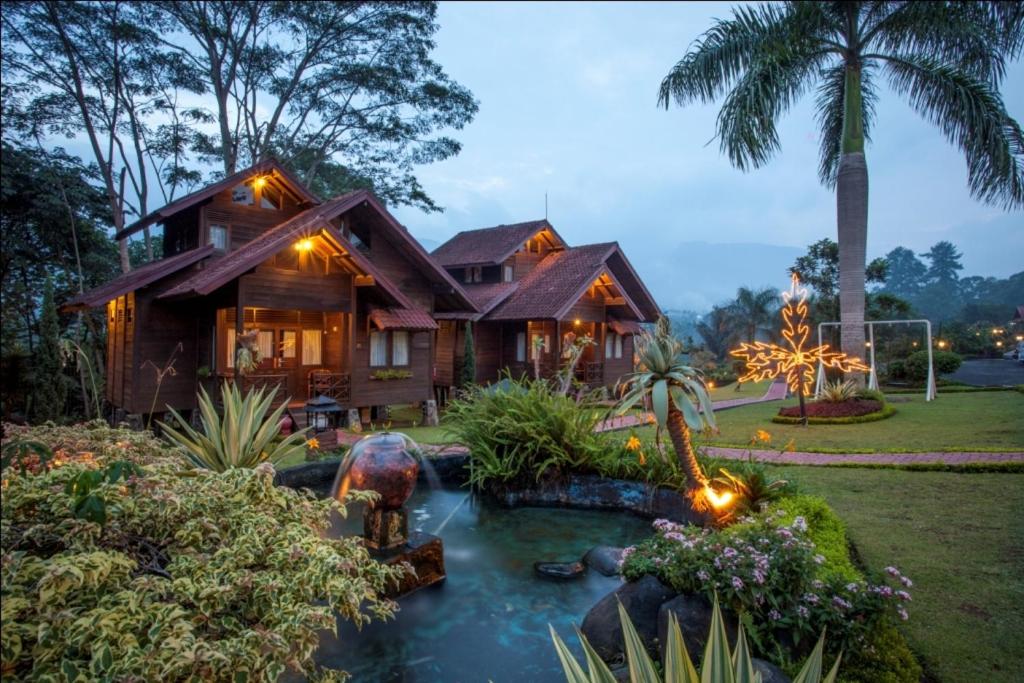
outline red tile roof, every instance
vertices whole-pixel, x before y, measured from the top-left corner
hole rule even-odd
[[[506,299],[520,284],[516,282],[500,282],[498,283],[464,284],[463,288],[481,313],[485,314]]]
[[[405,308],[374,309],[369,316],[370,321],[380,330],[392,330],[390,329],[420,331],[435,330],[439,327],[428,312],[417,309]]]
[[[220,192],[231,188],[257,174],[275,173],[283,178],[291,190],[303,201],[309,203],[319,203],[319,198],[311,192],[292,174],[275,159],[271,158],[257,163],[197,190],[166,205],[150,213],[115,234],[115,239],[121,239],[137,232],[147,226],[161,221],[177,213],[211,197]]]
[[[643,331],[639,322],[634,321],[611,318],[608,321],[610,329],[617,334],[625,336],[626,335],[634,335],[639,334]]]
[[[509,257],[529,239],[542,230],[547,230],[554,234],[559,241],[564,243],[546,219],[460,232],[432,252],[433,258],[443,266],[450,267],[499,264]]]
[[[101,306],[118,297],[154,283],[186,268],[211,255],[214,249],[212,244],[204,246],[148,263],[116,278],[105,284],[74,297],[62,309],[73,310]]]
[[[617,248],[616,243],[601,243],[570,248],[547,256],[528,274],[520,281],[516,290],[485,317],[492,320],[509,320],[559,318],[565,309],[573,305],[587,286],[593,281],[605,266],[605,261]]]

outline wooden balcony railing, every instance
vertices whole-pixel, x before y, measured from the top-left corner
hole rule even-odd
[[[309,372],[308,381],[308,397],[312,398],[318,395],[323,395],[334,399],[342,406],[349,405],[351,397],[351,377],[350,373],[335,372],[324,370],[314,370]]]

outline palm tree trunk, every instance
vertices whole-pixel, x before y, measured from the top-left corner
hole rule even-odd
[[[687,478],[687,487],[690,492],[701,488],[708,483],[698,463],[692,445],[689,428],[685,421],[681,412],[670,400],[667,418],[667,428],[680,464]]]
[[[844,116],[844,133],[837,177],[837,228],[839,252],[839,289],[841,332],[841,349],[849,355],[861,358],[864,352],[865,276],[868,200],[868,177],[864,149],[861,91],[861,72],[859,64],[847,65]],[[853,379],[863,385],[864,376],[859,373]]]

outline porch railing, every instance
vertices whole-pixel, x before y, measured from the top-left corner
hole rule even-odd
[[[351,377],[350,373],[333,372],[326,370],[314,370],[309,373],[308,380],[308,397],[312,398],[318,395],[328,396],[344,406],[350,404],[351,394]]]

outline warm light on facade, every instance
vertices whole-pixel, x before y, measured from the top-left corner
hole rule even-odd
[[[575,319],[574,321],[574,325],[577,326],[578,326],[581,324],[581,320],[579,319]]]
[[[937,343],[938,348],[943,349],[947,346],[947,342],[943,340],[939,340]]]
[[[295,244],[295,250],[302,252],[310,252],[313,248],[313,243],[312,239],[306,238],[299,241]]]
[[[258,189],[262,188],[266,185],[267,181],[266,177],[262,176],[257,176],[253,181],[253,186]]]
[[[713,508],[719,510],[728,506],[732,503],[734,497],[732,492],[727,491],[720,493],[717,492],[709,486],[705,485],[703,492],[706,498]]]

